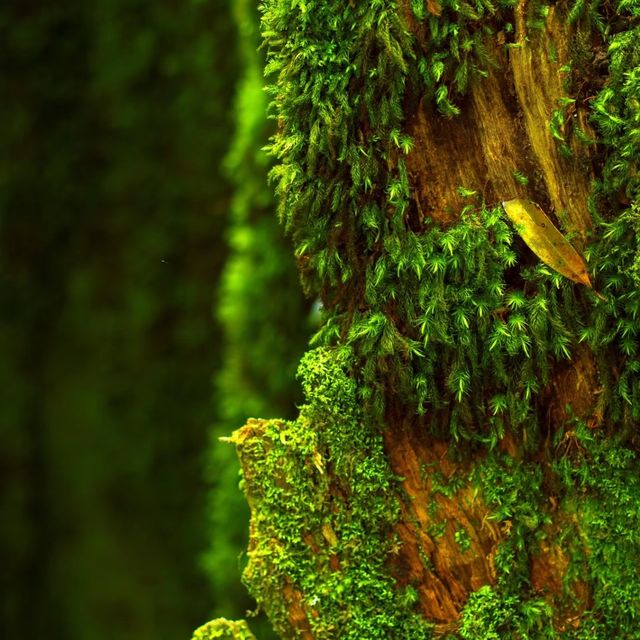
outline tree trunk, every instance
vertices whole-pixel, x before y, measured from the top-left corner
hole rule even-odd
[[[263,90],[263,56],[258,48],[260,43],[258,7],[254,0],[233,0],[233,14],[237,30],[238,54],[243,72],[238,81],[235,102],[235,134],[225,162],[234,190],[230,206],[227,235],[229,254],[221,274],[216,311],[221,329],[222,358],[215,381],[215,401],[216,413],[209,453],[211,544],[206,560],[212,578],[214,614],[240,617],[255,605],[242,584],[238,560],[247,545],[249,513],[242,493],[237,489],[239,468],[235,450],[217,440],[241,424],[247,415],[294,417],[301,399],[294,372],[311,334],[309,306],[300,289],[294,259],[276,218],[274,197],[267,178],[271,162],[262,150],[274,129],[265,115],[268,99]],[[252,627],[262,640],[273,636],[265,616],[252,620]]]
[[[307,400],[295,422],[253,420],[234,434],[252,514],[247,584],[283,638],[639,638],[640,481],[636,427],[639,416],[637,337],[640,300],[636,283],[637,99],[640,52],[636,5],[583,3],[483,2],[380,0],[372,3],[268,0],[262,23],[270,51],[269,71],[277,76],[272,91],[280,128],[273,145],[281,213],[294,243],[305,286],[324,302],[324,324],[300,369]],[[534,201],[586,259],[595,291],[569,280],[538,258],[523,240],[526,229],[510,223],[500,203],[515,199]]]

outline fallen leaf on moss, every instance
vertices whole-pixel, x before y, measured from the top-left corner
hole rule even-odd
[[[555,226],[538,205],[530,201],[521,199],[513,199],[502,203],[507,215],[514,224],[516,230],[525,242],[538,257],[547,265],[562,275],[573,281],[593,289],[587,270],[586,264],[583,258]]]

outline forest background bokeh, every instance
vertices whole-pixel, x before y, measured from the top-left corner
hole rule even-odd
[[[0,367],[1,579],[0,637],[27,640],[170,640],[189,637],[193,628],[218,615],[243,617],[252,604],[239,580],[249,517],[240,491],[234,450],[218,441],[251,416],[290,416],[297,401],[295,369],[312,327],[310,304],[302,298],[290,250],[275,219],[265,146],[270,132],[259,45],[257,2],[253,0],[89,0],[85,2],[9,0],[0,6]],[[270,637],[265,621],[255,619],[262,638]]]

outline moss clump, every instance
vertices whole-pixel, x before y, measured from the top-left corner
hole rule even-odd
[[[552,623],[555,609],[530,587],[530,559],[537,553],[539,541],[545,536],[545,529],[551,522],[543,489],[543,470],[540,464],[513,460],[511,456],[495,453],[478,463],[471,475],[474,486],[479,487],[484,500],[493,511],[489,518],[499,524],[506,537],[499,547],[494,562],[499,575],[496,586],[485,586],[471,594],[462,612],[458,638],[466,640],[496,640],[506,638],[523,638],[541,640],[550,640],[558,637]]]
[[[640,176],[638,172],[638,138],[640,130],[640,27],[636,26],[614,36],[609,43],[609,76],[606,86],[602,89],[593,103],[594,120],[598,127],[603,143],[611,148],[602,175],[603,187],[608,194],[619,194],[630,201],[637,201],[640,197]]]
[[[485,586],[471,595],[463,611],[460,626],[460,639],[527,638],[532,640],[555,639],[580,640],[637,639],[640,604],[640,576],[636,567],[640,553],[640,466],[636,453],[614,439],[591,429],[578,420],[569,430],[560,432],[551,450],[559,452],[554,461],[546,464],[516,462],[508,456],[491,456],[476,467],[475,474],[484,498],[494,511],[492,519],[500,523],[508,523],[506,539],[501,543],[495,562],[500,577],[494,587]],[[561,592],[553,595],[555,607],[551,607],[547,596],[531,588],[531,567],[543,544],[561,546],[566,554],[566,567]],[[564,617],[574,622],[558,627],[554,618],[558,607],[575,612]],[[586,602],[576,596],[576,582],[589,585],[592,593]]]
[[[460,114],[460,108],[455,102],[465,94],[470,83],[474,78],[485,77],[497,66],[490,53],[491,41],[500,33],[500,41],[504,43],[513,31],[511,9],[517,4],[516,0],[500,0],[496,3],[489,0],[479,0],[472,2],[449,0],[427,3],[422,0],[411,0],[410,4],[414,17],[421,23],[424,33],[419,39],[416,55],[418,76],[430,97],[444,116],[454,116]],[[539,21],[541,17],[537,10],[532,20]]]
[[[631,20],[640,14],[640,9],[633,3],[619,2],[620,19],[628,28],[613,36],[609,43],[610,64],[608,80],[593,102],[593,119],[607,152],[602,175],[593,192],[592,213],[598,223],[600,239],[590,250],[591,262],[597,265],[603,294],[608,298],[606,304],[598,305],[580,334],[580,340],[586,341],[596,353],[604,354],[600,367],[605,393],[601,403],[609,405],[611,422],[624,424],[633,430],[632,422],[640,419],[640,355],[639,351],[640,313],[640,248],[638,243],[640,223],[640,179],[638,171],[640,152],[638,141],[640,126],[640,29],[631,25]],[[621,353],[624,357],[619,375],[613,377],[610,372]]]
[[[284,637],[298,637],[290,622],[291,610],[306,618],[305,624],[316,638],[348,640],[400,638],[422,640],[429,636],[429,625],[415,610],[415,598],[400,588],[389,574],[386,563],[394,547],[393,525],[399,518],[398,483],[386,460],[381,436],[365,427],[357,400],[355,383],[350,374],[354,361],[349,349],[334,350],[318,349],[307,354],[301,364],[300,372],[308,400],[296,422],[271,421],[250,423],[234,435],[243,463],[247,493],[252,509],[252,536],[249,554],[250,560],[244,576],[250,590],[267,612],[277,631]]]
[[[598,630],[596,634],[578,637],[634,639],[640,637],[640,575],[637,562],[640,557],[640,464],[636,452],[620,444],[616,439],[595,433],[582,423],[578,423],[572,433],[578,450],[574,456],[562,458],[555,466],[566,490],[564,499],[567,511],[575,514],[574,539],[580,541],[585,549],[574,549],[575,558],[593,588],[593,604],[587,617]]]
[[[556,640],[558,636],[552,626],[552,608],[541,599],[528,600],[523,604],[517,596],[503,596],[490,586],[484,586],[470,596],[462,616],[458,638],[465,640],[502,640],[506,638],[519,638],[531,640]]]
[[[223,618],[219,618],[204,625],[195,631],[192,640],[255,640],[255,636],[251,632],[245,621],[230,621]]]
[[[459,224],[444,230],[432,224],[421,235],[409,231],[401,237],[391,236],[385,240],[385,252],[366,268],[365,308],[332,314],[318,336],[318,340],[331,343],[340,339],[343,324],[351,324],[345,340],[362,359],[360,398],[379,416],[386,386],[390,386],[411,402],[419,414],[429,413],[435,430],[439,419],[438,410],[449,406],[448,434],[455,439],[475,439],[492,446],[504,435],[506,428],[527,424],[532,431],[535,426],[533,407],[538,392],[548,383],[553,362],[569,359],[577,342],[579,323],[585,313],[572,285],[544,265],[521,270],[516,277],[516,240],[500,209],[483,209],[478,213],[464,213]],[[388,314],[388,300],[397,301],[395,315]]]

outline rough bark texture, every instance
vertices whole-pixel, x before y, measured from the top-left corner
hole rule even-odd
[[[401,519],[396,526],[402,544],[392,562],[393,570],[401,585],[418,584],[420,608],[425,618],[438,624],[440,629],[449,629],[448,623],[456,620],[470,593],[487,584],[494,584],[496,580],[494,558],[498,543],[505,537],[499,526],[487,518],[491,513],[481,499],[473,495],[474,487],[467,484],[448,495],[435,491],[433,478],[438,474],[448,480],[456,473],[470,472],[471,461],[454,464],[448,457],[449,443],[424,437],[424,430],[400,419],[385,435],[386,448],[393,471],[403,478],[402,487],[408,499],[403,502]],[[463,551],[455,538],[455,533],[461,526],[469,536],[469,548]],[[444,525],[444,530],[433,534],[434,526]],[[430,504],[436,504],[436,509],[429,509]]]
[[[521,0],[515,9],[515,44],[507,53],[495,45],[490,52],[497,65],[488,78],[473,82],[463,104],[461,116],[451,119],[439,114],[434,106],[423,98],[413,114],[408,115],[408,131],[417,144],[406,160],[420,212],[439,223],[452,224],[466,203],[457,188],[461,185],[481,193],[486,202],[495,202],[524,197],[544,205],[568,231],[576,231],[583,240],[593,225],[586,206],[594,174],[590,168],[590,148],[573,139],[571,157],[563,156],[548,124],[565,91],[561,69],[571,61],[569,48],[574,30],[556,7],[551,7],[544,29],[530,30],[525,23],[530,2]],[[470,593],[497,580],[492,558],[503,535],[499,527],[489,524],[487,507],[471,501],[472,486],[466,486],[449,498],[437,495],[438,519],[449,523],[445,535],[434,541],[425,534],[430,522],[425,506],[433,499],[429,478],[420,478],[420,466],[436,461],[436,468],[448,477],[452,464],[447,462],[448,444],[425,438],[419,421],[403,418],[402,407],[397,408],[400,416],[391,418],[385,440],[392,471],[405,478],[403,486],[414,508],[405,507],[398,527],[403,543],[396,569],[401,583],[405,573],[418,577],[421,609],[426,618],[445,625],[458,619]],[[599,383],[592,353],[587,348],[578,350],[571,362],[556,368],[538,409],[556,426],[567,422],[566,407],[570,405],[578,416],[593,419]],[[560,546],[547,546],[532,560],[532,586],[537,592],[559,596],[568,561]],[[454,538],[455,523],[462,523],[471,536],[471,547],[463,554]],[[403,11],[419,43],[428,48],[428,37],[411,16],[411,10],[406,2]],[[586,103],[578,103],[572,114],[582,128],[591,132]],[[521,184],[515,179],[515,172],[536,177],[529,185]],[[519,443],[512,441],[502,443],[511,455],[518,456]],[[579,591],[582,608],[589,595],[584,585]],[[434,568],[426,568],[420,558],[423,554],[431,559]]]
[[[487,203],[495,203],[518,197],[532,199],[551,211],[572,231],[584,234],[593,226],[587,209],[587,200],[593,175],[589,167],[589,148],[574,139],[571,148],[574,154],[569,158],[562,155],[548,124],[561,99],[565,96],[562,68],[571,61],[569,47],[574,29],[560,16],[556,7],[551,7],[545,28],[533,30],[526,26],[527,2],[521,1],[515,11],[515,44],[507,52],[494,41],[486,43],[496,66],[487,79],[475,80],[461,106],[463,112],[455,119],[442,116],[428,99],[422,99],[413,112],[407,110],[408,131],[416,143],[414,151],[408,156],[407,164],[412,178],[413,191],[423,214],[441,223],[453,222],[467,201],[457,191],[461,185],[481,193]],[[423,48],[428,48],[428,36],[411,15],[410,7],[405,4],[404,13]],[[586,131],[590,131],[586,104],[578,103],[571,114]],[[515,179],[516,172],[535,178],[529,185],[522,185]]]

